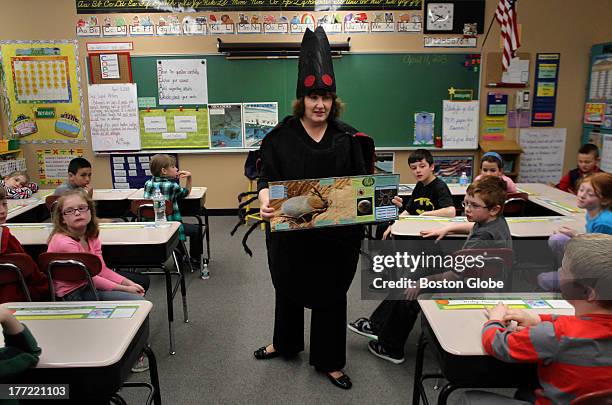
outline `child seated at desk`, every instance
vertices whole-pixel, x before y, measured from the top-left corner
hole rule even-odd
[[[560,181],[555,187],[563,191],[576,194],[577,186],[577,182],[585,177],[595,173],[602,172],[598,165],[600,160],[598,146],[591,144],[584,144],[579,149],[577,158],[578,164],[577,168],[570,171],[564,176],[562,177]]]
[[[3,331],[5,346],[0,349],[0,381],[4,382],[24,371],[30,368],[35,367],[38,362],[41,351],[34,337],[26,326],[18,321],[13,315],[11,311],[3,305],[0,305],[0,322]]]
[[[537,404],[569,404],[580,396],[611,388],[612,376],[612,364],[610,360],[612,339],[612,259],[610,252],[612,236],[601,234],[583,234],[575,237],[568,244],[560,271],[562,296],[575,308],[575,316],[538,315],[522,310],[510,309],[501,303],[488,311],[488,320],[482,328],[482,342],[484,350],[490,355],[507,362],[533,362],[538,364],[538,379],[542,389],[535,392]],[[513,404],[527,404],[531,402],[517,401],[495,394],[479,391],[469,391],[464,394],[463,404],[492,404],[496,403]],[[509,328],[509,321],[516,321],[518,325],[515,330]]]
[[[0,257],[5,254],[14,253],[26,253],[20,243],[11,233],[9,228],[4,225],[6,221],[8,210],[6,195],[4,188],[0,188],[0,225],[2,225],[0,229]],[[44,301],[48,299],[49,293],[47,278],[36,266],[29,276],[24,278],[29,291],[32,301]],[[5,284],[0,289],[0,302],[9,302],[22,301],[23,299],[16,284]]]
[[[436,176],[433,157],[429,151],[424,149],[417,149],[411,153],[408,159],[409,166],[417,182],[408,202],[405,206],[402,199],[399,195],[395,197],[392,201],[399,209],[401,214],[452,217],[456,216],[456,210],[453,204],[452,196],[447,184]],[[382,239],[387,239],[391,231],[389,226],[383,234]],[[377,234],[381,232],[377,228]]]
[[[487,152],[482,156],[481,165],[481,173],[476,177],[475,182],[486,176],[490,175],[499,177],[503,179],[506,183],[506,193],[516,193],[517,189],[516,185],[511,178],[504,175],[503,170],[503,160],[500,154],[496,152]]]
[[[38,191],[38,185],[34,183],[30,182],[29,176],[28,176],[26,171],[14,171],[0,181],[2,188],[5,190],[7,198],[12,199],[24,199],[31,198],[33,194]]]
[[[101,272],[92,278],[100,300],[141,300],[146,290],[149,281],[147,276],[140,274],[125,272],[115,272],[107,267],[102,256],[102,249],[99,234],[98,221],[95,215],[95,207],[92,200],[79,190],[67,191],[60,197],[54,210],[53,221],[54,227],[49,239],[47,252],[78,253],[92,253],[100,259],[102,266]],[[53,280],[56,296],[66,301],[80,301],[95,300],[93,293],[87,286],[85,281],[73,282]],[[138,284],[130,279],[138,279]]]
[[[501,178],[494,176],[486,176],[479,181],[472,183],[467,189],[464,205],[468,222],[451,224],[436,230],[422,230],[421,235],[425,238],[431,238],[442,239],[447,233],[470,233],[462,249],[497,248],[512,248],[512,240],[509,228],[503,214],[503,208],[506,198],[505,183]],[[409,334],[420,312],[420,308],[416,299],[419,292],[419,288],[413,288],[400,293],[392,292],[376,309],[370,319],[361,318],[349,324],[348,328],[354,332],[375,340],[369,341],[369,349],[372,354],[398,365],[404,361],[404,347]],[[443,278],[453,277],[455,273],[449,271],[440,275],[428,276],[427,279],[436,280]]]
[[[158,188],[165,199],[172,202],[173,209],[171,214],[167,216],[167,220],[181,222],[179,230],[179,239],[184,242],[187,234],[190,238],[190,259],[199,269],[202,252],[202,243],[198,238],[199,232],[198,225],[182,223],[182,218],[179,210],[178,201],[188,196],[191,191],[192,185],[192,179],[190,171],[180,170],[176,167],[176,161],[174,157],[166,154],[156,154],[151,158],[150,165],[150,170],[152,174],[152,178],[146,181],[144,188],[144,198],[151,199]],[[186,179],[185,187],[181,187],[179,180]],[[188,252],[181,252],[185,254]]]
[[[53,195],[58,196],[75,189],[84,190],[90,199],[93,195],[93,187],[89,184],[91,183],[92,171],[91,163],[83,157],[78,157],[71,160],[68,167],[68,178],[66,182],[57,187]]]
[[[579,183],[577,205],[578,207],[586,210],[586,233],[599,233],[612,235],[612,174],[608,173],[600,172],[584,178]],[[556,260],[556,264],[560,264],[562,258],[567,244],[572,237],[576,236],[579,232],[572,228],[565,226],[561,226],[549,239],[548,244]],[[559,277],[557,271],[542,273],[538,275],[538,283],[545,291],[558,291],[559,287]]]

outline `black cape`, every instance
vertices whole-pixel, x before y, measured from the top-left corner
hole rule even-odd
[[[328,306],[343,301],[353,279],[357,265],[361,240],[364,234],[363,225],[324,228],[271,233],[268,226],[266,232],[266,239],[269,267],[275,289],[287,298],[310,308]],[[265,137],[260,148],[262,160],[262,174],[258,182],[258,189],[267,188],[269,181],[276,181],[362,175],[367,174],[360,142],[353,137],[357,130],[337,120],[330,123],[321,141],[317,143],[309,137],[298,118],[288,117]]]

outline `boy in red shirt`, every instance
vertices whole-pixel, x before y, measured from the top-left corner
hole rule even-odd
[[[538,315],[522,310],[508,309],[504,304],[499,304],[488,312],[489,321],[485,323],[482,332],[482,344],[488,354],[506,362],[534,362],[538,364],[538,379],[542,389],[536,391],[536,404],[569,404],[579,396],[611,388],[612,378],[612,283],[612,257],[609,253],[612,245],[612,235],[592,233],[579,235],[573,238],[568,244],[559,274],[562,294],[575,309],[575,316]],[[469,390],[464,397],[464,403],[479,404],[501,402],[494,398],[495,394]],[[518,324],[515,331],[507,329],[508,322],[515,320]]]
[[[569,171],[566,175],[562,177],[559,183],[555,187],[563,191],[575,194],[577,193],[577,189],[576,185],[579,180],[594,173],[601,172],[599,166],[599,151],[597,146],[592,144],[585,144],[580,147],[577,160],[578,164],[578,167]]]

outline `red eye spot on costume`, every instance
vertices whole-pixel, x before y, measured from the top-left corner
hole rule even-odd
[[[325,74],[322,76],[322,80],[325,85],[330,86],[333,84],[333,80],[331,76],[327,74]]]
[[[304,79],[304,83],[305,87],[311,87],[314,85],[315,81],[315,76],[313,75],[309,75]]]

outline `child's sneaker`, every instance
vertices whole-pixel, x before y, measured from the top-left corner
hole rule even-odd
[[[134,366],[130,369],[133,373],[137,373],[144,372],[149,370],[149,365],[148,358],[143,354],[141,354]]]
[[[383,345],[377,341],[371,341],[367,344],[371,353],[378,357],[386,360],[395,364],[400,364],[404,362],[405,358],[401,356],[396,357],[387,352]]]
[[[348,329],[356,333],[377,341],[378,337],[372,329],[371,324],[368,318],[364,318],[362,317],[353,322],[347,324]]]

